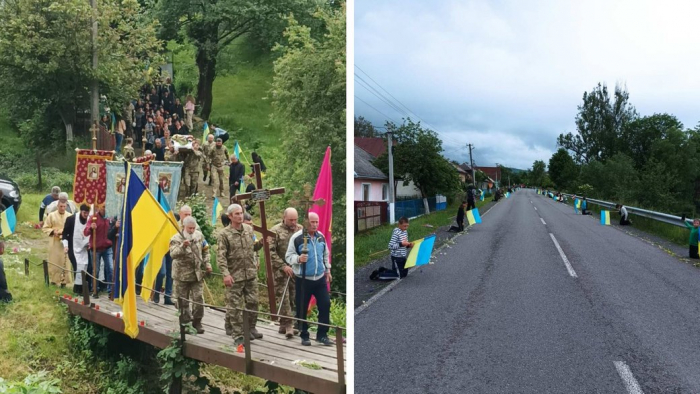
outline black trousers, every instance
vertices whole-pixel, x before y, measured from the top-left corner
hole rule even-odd
[[[689,248],[689,257],[695,259],[700,259],[700,257],[698,253],[698,245],[690,245]]]
[[[464,222],[457,222],[457,226],[450,226],[452,227],[448,230],[451,231],[460,232],[464,231]]]
[[[399,277],[404,279],[407,275],[408,271],[409,270],[404,268],[407,258],[396,257],[392,256],[391,258],[392,262],[392,269],[400,271],[399,272]]]
[[[0,261],[0,302],[8,302],[12,300],[12,294],[8,291],[8,287],[4,270],[4,266],[1,258]]]
[[[620,221],[620,225],[629,225],[631,224],[630,221],[622,217],[621,217]]]
[[[465,210],[465,212],[475,208],[475,200],[473,200],[469,199],[467,202],[467,206]]]
[[[297,318],[306,320],[308,307],[312,295],[316,298],[316,302],[318,309],[318,319],[319,323],[330,324],[330,296],[327,287],[326,275],[316,281],[297,277],[295,278],[296,290],[296,314]],[[309,339],[308,323],[304,322],[301,326],[300,335],[301,339]],[[327,336],[329,327],[325,326],[318,326],[318,329],[316,338],[319,339]]]

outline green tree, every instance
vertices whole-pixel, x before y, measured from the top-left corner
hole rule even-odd
[[[584,91],[582,104],[578,106],[578,111],[575,122],[577,134],[560,134],[557,141],[558,145],[574,153],[575,160],[579,163],[587,163],[593,160],[605,160],[611,157],[620,150],[622,131],[628,123],[637,118],[636,110],[629,102],[629,94],[625,88],[615,85],[614,100],[611,100],[606,84],[599,84],[589,93]]]
[[[346,75],[346,19],[345,6],[338,9],[323,8],[314,15],[323,21],[324,34],[312,35],[310,28],[299,24],[292,16],[287,19],[289,26],[285,32],[288,44],[276,46],[275,51],[281,55],[274,63],[274,78],[272,86],[273,108],[272,121],[277,123],[284,132],[282,151],[289,153],[283,155],[280,167],[270,174],[270,184],[283,184],[293,191],[301,189],[304,183],[315,184],[327,146],[332,148],[333,202],[333,220],[332,225],[333,239],[333,288],[341,291],[345,290],[346,242]]]
[[[636,169],[642,169],[652,154],[652,147],[656,140],[660,140],[671,139],[678,134],[673,131],[683,131],[683,125],[675,116],[668,114],[653,114],[655,115],[642,117],[629,122],[624,129],[622,137],[623,142],[626,146],[630,156],[634,160]],[[683,142],[678,140],[679,146]]]
[[[569,187],[575,185],[578,177],[578,168],[569,154],[564,148],[561,148],[553,154],[549,161],[549,176],[559,190],[568,190]]]
[[[532,185],[535,186],[543,187],[544,185],[546,170],[546,165],[544,161],[538,160],[533,163],[533,166],[531,170],[529,170],[529,180]]]
[[[429,129],[421,127],[420,122],[414,123],[409,117],[402,126],[398,126],[391,122],[386,123],[387,131],[392,132],[396,141],[396,146],[393,147],[394,171],[395,178],[403,179],[405,185],[412,181],[421,193],[424,199],[438,194],[449,195],[453,192],[460,189],[458,173],[448,160],[442,156],[442,142],[436,133]],[[388,154],[384,154],[376,159],[374,163],[377,167],[388,174]]]
[[[149,78],[144,66],[148,62],[159,64],[161,43],[156,38],[156,22],[147,22],[136,0],[100,0],[97,16],[98,30],[96,45],[99,60],[97,71],[92,68],[91,18],[92,12],[89,2],[82,0],[53,1],[49,0],[9,0],[0,3],[0,9],[3,16],[0,20],[0,81],[6,89],[1,99],[9,109],[16,124],[32,118],[36,124],[40,117],[35,116],[38,110],[50,115],[44,118],[49,123],[40,128],[53,130],[60,124],[65,130],[65,141],[71,142],[77,113],[90,108],[89,97],[89,87],[94,78],[99,81],[100,93],[108,96],[114,109],[120,110],[128,99],[135,97],[139,89]],[[52,143],[53,138],[41,139],[35,132],[31,138],[40,138],[32,144]]]
[[[323,3],[318,0],[291,0],[269,1],[245,0],[213,0],[194,3],[188,0],[161,0],[153,12],[153,17],[161,20],[162,24],[161,37],[166,40],[175,39],[182,43],[186,38],[196,46],[195,60],[199,71],[196,99],[202,118],[208,119],[211,112],[213,96],[212,91],[213,83],[217,75],[217,59],[222,50],[238,38],[254,30],[258,31],[270,25],[277,26],[282,14],[296,13],[300,14],[313,12],[317,7],[321,7]]]
[[[355,117],[354,122],[354,137],[375,137],[377,133],[375,128],[370,121],[366,120],[364,117],[360,116],[359,117]]]

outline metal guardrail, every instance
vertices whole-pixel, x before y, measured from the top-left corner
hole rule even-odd
[[[668,224],[684,228],[686,227],[682,217],[653,211],[635,207],[624,205],[630,215],[634,214],[635,215],[648,218]],[[617,204],[605,201],[587,198],[588,202],[610,209],[615,209]],[[578,196],[571,194],[561,193],[569,198],[577,198]],[[692,223],[692,219],[685,219],[685,222]]]

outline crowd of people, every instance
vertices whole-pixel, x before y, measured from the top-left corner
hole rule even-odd
[[[289,339],[299,334],[303,346],[311,346],[309,329],[306,323],[295,326],[292,316],[304,320],[312,296],[316,298],[320,323],[330,324],[330,299],[328,285],[332,279],[330,271],[329,252],[325,238],[318,230],[319,216],[309,212],[307,227],[298,224],[298,212],[291,207],[284,210],[282,221],[270,229],[274,236],[258,239],[253,230],[250,214],[240,204],[230,204],[222,215],[223,228],[216,231],[217,243],[215,259],[221,273],[226,291],[226,313],[224,325],[227,334],[233,338],[235,346],[244,343],[242,308],[258,311],[258,278],[259,260],[258,253],[266,241],[270,247],[276,297],[281,317],[279,333]],[[53,188],[41,205],[42,230],[49,239],[49,280],[51,284],[63,287],[73,286],[74,293],[81,294],[85,285],[92,292],[105,291],[111,294],[113,279],[114,250],[120,225],[119,220],[105,216],[104,206],[91,214],[88,205],[83,205],[69,213],[68,207],[73,203],[57,188]],[[164,294],[164,304],[173,305],[182,311],[181,323],[191,323],[198,333],[203,333],[202,320],[204,309],[203,289],[205,276],[212,271],[211,252],[189,205],[183,205],[176,216],[181,231],[170,240],[169,249],[155,282],[152,302],[160,303],[160,293]],[[327,335],[328,326],[319,326],[316,337],[318,343],[328,346],[334,345]],[[262,339],[262,334],[256,329],[257,317],[252,312],[249,323],[251,340]],[[143,283],[143,261],[136,271],[137,292],[154,284]],[[84,270],[90,274],[97,273],[97,277],[84,283],[80,272]]]

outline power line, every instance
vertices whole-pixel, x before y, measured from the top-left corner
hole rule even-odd
[[[356,95],[354,97],[362,102],[366,105],[373,109],[377,112],[383,115],[388,120],[390,120],[394,122],[395,123],[397,123],[394,119],[385,114],[374,107]]]
[[[367,90],[372,94],[388,105],[398,113],[401,114],[407,118],[410,117],[407,113],[387,98],[377,90],[361,77],[357,73],[353,74],[360,79],[355,81],[361,86]]]
[[[360,68],[356,63],[355,67],[363,73],[381,89],[394,99],[397,103],[403,107],[409,112],[412,114],[422,122],[437,132],[439,132],[436,128],[418,116],[415,112],[411,110],[392,95],[377,82],[366,72]]]

